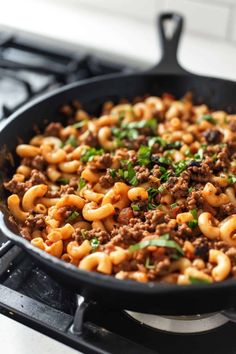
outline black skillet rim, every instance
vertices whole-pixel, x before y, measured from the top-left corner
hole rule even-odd
[[[236,288],[236,280],[232,279],[225,280],[218,283],[206,284],[179,285],[158,283],[151,282],[143,283],[127,280],[119,280],[112,276],[105,275],[94,272],[89,272],[80,270],[74,266],[54,257],[47,253],[35,247],[28,241],[19,235],[13,232],[8,227],[3,213],[0,209],[0,230],[3,234],[30,254],[33,253],[37,259],[44,258],[42,262],[47,263],[48,266],[53,268],[55,267],[65,275],[69,273],[78,281],[82,280],[91,285],[95,285],[98,281],[100,287],[107,288],[113,287],[113,290],[126,291],[148,295],[167,293],[169,294],[178,292],[178,295],[192,293],[196,288],[198,291],[215,290],[219,290]],[[136,76],[167,76],[168,74],[163,74],[145,73],[130,74],[111,74],[74,83],[67,85],[41,96],[29,102],[12,114],[3,124],[0,134],[4,133],[10,123],[16,119],[22,114],[34,106],[42,103],[46,100],[52,97],[74,88],[87,85],[98,82],[110,80],[118,78],[128,78]],[[184,74],[169,74],[172,76],[190,76],[206,79],[220,81],[230,84],[236,84],[236,82],[228,80],[196,75],[189,73]]]

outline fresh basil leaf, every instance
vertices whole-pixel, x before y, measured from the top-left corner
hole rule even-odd
[[[134,245],[132,245],[129,247],[129,251],[132,252],[145,248],[149,246],[165,247],[169,248],[173,248],[177,250],[181,255],[184,255],[184,253],[182,249],[179,244],[178,245],[175,241],[169,240],[165,238],[159,237],[160,238],[149,240],[141,241],[141,242]]]

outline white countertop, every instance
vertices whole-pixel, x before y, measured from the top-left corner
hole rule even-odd
[[[44,335],[23,325],[18,323],[11,319],[0,314],[0,333],[1,353],[10,354],[79,354],[81,353]]]
[[[62,3],[57,4],[53,1],[37,0],[24,0],[24,2],[16,0],[8,0],[1,3],[0,26],[11,28],[21,32],[35,34],[64,41],[64,46],[71,48],[71,43],[77,48],[83,48],[89,52],[97,53],[103,57],[116,59],[131,63],[145,68],[156,63],[161,56],[154,24],[140,22],[117,16],[112,18],[107,14],[91,13],[84,9],[77,11],[72,7],[65,7]],[[236,47],[228,43],[194,35],[184,34],[179,53],[180,61],[184,67],[194,72],[212,76],[222,77],[236,80]],[[8,318],[0,315],[0,334],[1,352],[9,354],[73,354],[78,352]]]

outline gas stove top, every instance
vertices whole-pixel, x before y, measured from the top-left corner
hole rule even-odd
[[[64,288],[35,265],[29,256],[2,235],[0,235],[0,312],[53,338],[85,353],[118,354],[124,353],[131,354],[172,354],[219,353],[236,354],[236,347],[234,336],[236,329],[236,324],[228,321],[220,314],[208,314],[203,316],[174,318],[159,316],[144,315],[116,309],[102,307],[97,303],[89,302]],[[26,102],[39,95],[67,83],[109,73],[131,70],[134,69],[117,63],[106,61],[89,54],[83,55],[73,50],[66,51],[54,45],[46,47],[38,42],[0,32],[0,119],[6,118],[19,107]]]

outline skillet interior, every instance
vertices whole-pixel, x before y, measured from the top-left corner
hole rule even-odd
[[[36,125],[42,128],[48,122],[62,119],[57,109],[62,105],[75,99],[79,100],[90,113],[96,113],[104,101],[109,100],[117,101],[121,98],[130,98],[147,93],[158,95],[164,92],[170,92],[178,98],[182,96],[188,91],[192,91],[196,102],[203,102],[215,109],[221,109],[229,111],[236,111],[236,103],[233,99],[236,95],[236,83],[192,75],[159,75],[150,74],[122,75],[110,76],[103,79],[95,79],[85,83],[75,84],[68,86],[31,103],[21,109],[9,118],[0,134],[0,168],[5,178],[12,174],[12,168],[6,156],[6,151],[11,152],[17,162],[14,152],[19,138],[26,142],[34,133],[32,127]],[[180,286],[160,284],[144,284],[128,281],[121,281],[114,278],[95,273],[79,271],[74,267],[56,259],[46,253],[32,247],[30,243],[12,232],[7,224],[0,218],[0,228],[4,234],[29,252],[40,266],[57,280],[64,283],[73,290],[84,295],[113,306],[135,310],[141,312],[178,315],[183,314],[192,314],[217,311],[233,306],[236,293],[236,281],[232,280],[210,285]],[[1,187],[2,198],[4,202],[6,195]]]

